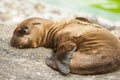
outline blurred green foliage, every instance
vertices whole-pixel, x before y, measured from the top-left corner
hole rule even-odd
[[[97,8],[101,9],[112,12],[117,13],[119,13],[120,15],[120,0],[106,0],[105,2],[101,3],[92,4],[92,6]]]

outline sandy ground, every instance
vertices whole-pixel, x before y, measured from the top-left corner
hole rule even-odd
[[[0,6],[1,10],[0,15],[0,80],[120,80],[120,71],[118,71],[106,74],[100,75],[86,75],[88,76],[71,74],[67,76],[64,76],[59,73],[60,72],[55,71],[47,66],[45,63],[45,61],[46,57],[50,55],[51,49],[47,49],[42,47],[33,49],[32,48],[28,49],[19,49],[11,47],[9,42],[10,42],[11,37],[16,25],[17,24],[24,19],[28,17],[34,16],[47,18],[48,19],[56,20],[59,19],[64,19],[68,17],[68,15],[68,13],[64,13],[58,9],[54,8],[47,7],[38,3],[36,3],[29,1],[26,3],[23,2],[26,0],[1,0]],[[119,25],[118,25],[105,23],[100,25],[104,25],[102,26],[108,25],[104,28],[110,29],[112,33],[114,33],[118,38],[120,34],[119,33],[120,28]],[[93,21],[100,24],[99,22],[101,21],[91,18],[89,18]],[[71,16],[72,17],[77,15],[75,14],[71,14],[69,17]],[[14,4],[16,5],[11,5]],[[25,6],[20,6],[23,5]]]

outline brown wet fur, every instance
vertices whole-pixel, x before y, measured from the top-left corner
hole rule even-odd
[[[120,43],[118,39],[112,34],[107,30],[103,28],[98,25],[93,23],[85,18],[79,17],[75,18],[77,19],[73,19],[66,21],[55,22],[53,21],[41,18],[32,18],[25,20],[18,25],[13,34],[13,36],[11,40],[11,45],[15,47],[22,48],[27,48],[31,47],[34,48],[42,46],[45,47],[54,49],[53,50],[53,54],[51,59],[49,59],[48,58],[47,65],[54,69],[56,69],[58,70],[59,65],[57,65],[57,61],[61,61],[61,65],[67,64],[67,67],[69,64],[69,68],[71,73],[87,75],[90,74],[101,74],[110,72],[118,70],[120,67]],[[75,46],[76,48],[76,49],[72,54],[70,58],[70,59],[67,60],[71,62],[65,63],[64,64],[64,60],[66,60],[66,55],[69,55],[70,51],[72,51]],[[28,27],[26,31],[21,34],[22,30],[20,29],[26,26],[27,27]],[[51,60],[50,62],[48,61]]]

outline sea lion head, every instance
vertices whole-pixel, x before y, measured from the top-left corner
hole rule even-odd
[[[13,47],[24,48],[31,48],[29,47],[33,48],[38,47],[42,44],[41,42],[43,37],[44,38],[45,31],[44,31],[46,27],[50,25],[50,24],[53,22],[42,18],[30,18],[28,19],[27,19],[20,23],[16,28],[13,33],[13,35],[10,42]]]

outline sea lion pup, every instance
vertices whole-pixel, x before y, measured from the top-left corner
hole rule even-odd
[[[47,65],[56,70],[59,70],[61,73],[66,75],[70,73],[81,74],[85,75],[92,74],[101,74],[110,72],[118,70],[120,66],[120,43],[118,39],[112,34],[107,30],[103,28],[98,25],[93,23],[85,18],[79,17],[75,18],[68,21],[54,22],[50,20],[39,18],[31,18],[24,21],[18,25],[13,34],[13,36],[11,40],[11,45],[15,47],[22,48],[26,48],[30,47],[34,48],[42,46],[45,47],[54,49],[53,50],[51,56],[51,57],[46,59],[46,61]]]

